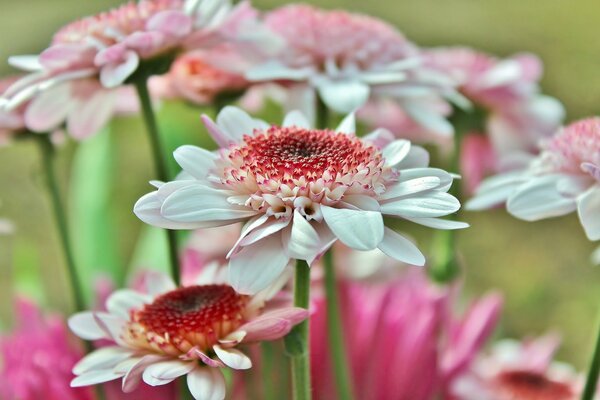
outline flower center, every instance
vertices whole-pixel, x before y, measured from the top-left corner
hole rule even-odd
[[[221,339],[242,325],[246,320],[248,297],[237,293],[228,285],[204,285],[180,288],[167,293],[155,299],[154,303],[144,306],[141,310],[133,311],[125,339],[131,343],[145,348],[149,348],[170,354],[180,354],[188,351],[195,346],[204,351],[209,349]]]
[[[575,394],[571,387],[564,383],[553,381],[549,379],[542,374],[528,371],[509,371],[501,374],[497,379],[498,386],[508,398],[521,399],[552,400],[569,400],[574,398]]]
[[[106,45],[114,44],[120,37],[128,35],[136,31],[144,30],[147,22],[151,17],[162,11],[170,9],[182,8],[183,0],[143,0],[139,2],[132,1],[119,7],[97,15],[84,18],[74,22],[66,26],[56,33],[53,39],[53,44],[68,43],[76,43],[89,42],[90,39],[99,41]]]

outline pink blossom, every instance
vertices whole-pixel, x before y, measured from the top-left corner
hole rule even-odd
[[[78,389],[70,388],[69,383],[74,377],[71,371],[72,367],[82,355],[81,349],[70,335],[64,322],[58,317],[43,317],[40,310],[32,303],[23,299],[17,300],[16,309],[16,326],[10,334],[0,337],[0,357],[2,361],[0,369],[0,397],[5,400],[89,400],[93,399],[92,393],[88,388]]]
[[[489,295],[474,303],[466,314],[460,318],[451,313],[457,291],[435,286],[427,281],[425,274],[412,271],[403,277],[374,284],[347,282],[341,283],[340,290],[345,338],[349,357],[356,398],[429,400],[436,394],[445,393],[458,375],[467,369],[495,325],[500,308],[501,301],[497,295]],[[315,399],[332,399],[334,391],[327,346],[325,300],[320,298],[315,301],[315,311],[311,318],[311,363]]]

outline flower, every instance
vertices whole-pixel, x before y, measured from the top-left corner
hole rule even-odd
[[[548,335],[537,339],[521,342],[506,340],[500,342],[495,345],[490,354],[481,357],[474,364],[470,372],[466,374],[457,381],[453,390],[455,395],[461,400],[501,400],[524,399],[555,400],[578,400],[581,383],[578,376],[570,366],[552,361],[554,353],[560,341],[553,335]]]
[[[25,119],[26,124],[31,131],[46,132],[66,122],[70,132],[75,138],[83,138],[97,132],[110,118],[114,113],[119,94],[115,89],[128,82],[141,67],[152,69],[151,73],[162,73],[163,63],[168,66],[174,54],[188,47],[210,46],[240,31],[243,21],[254,15],[246,2],[233,9],[228,1],[169,0],[143,0],[138,2],[132,1],[115,9],[76,21],[64,27],[54,35],[51,45],[38,56],[18,56],[9,58],[11,64],[30,73],[12,85],[4,94],[0,104],[5,109],[10,110],[32,100]]]
[[[123,392],[131,392],[142,380],[150,386],[159,386],[168,384],[181,376],[187,375],[188,387],[195,399],[225,399],[225,380],[219,368],[229,367],[237,370],[251,368],[253,362],[243,353],[235,348],[239,345],[267,340],[275,340],[287,334],[293,326],[308,317],[307,310],[287,306],[279,302],[267,302],[280,288],[280,283],[254,296],[240,295],[219,278],[218,270],[211,268],[202,273],[194,285],[176,288],[171,280],[160,274],[148,275],[146,294],[129,289],[118,290],[109,297],[106,303],[107,312],[87,312],[76,314],[69,319],[69,326],[79,336],[88,340],[106,339],[112,341],[115,345],[102,348],[91,353],[78,362],[72,370],[77,376],[70,384],[74,387],[85,386],[121,379]]]
[[[430,400],[437,394],[446,393],[457,377],[466,370],[496,325],[501,303],[499,296],[491,294],[475,302],[461,318],[450,312],[458,291],[431,284],[423,272],[412,270],[407,274],[373,284],[361,282],[342,281],[339,288],[344,336],[356,398],[363,399],[370,398],[384,400],[404,399],[419,400]],[[325,299],[321,297],[314,301],[314,313],[311,317],[311,368],[315,399],[335,399],[334,379],[331,373],[331,361],[328,354]],[[381,373],[384,366],[386,373]]]
[[[156,184],[157,190],[142,197],[133,208],[136,215],[146,223],[168,229],[193,229],[227,225],[238,222],[247,222],[238,241],[229,253],[229,278],[234,288],[242,293],[251,294],[263,289],[279,276],[292,259],[306,260],[310,265],[338,239],[349,247],[359,250],[380,249],[393,258],[417,265],[423,265],[425,260],[420,251],[406,238],[384,226],[383,215],[401,218],[423,225],[443,229],[463,229],[467,224],[439,219],[458,210],[461,205],[448,191],[453,179],[447,172],[427,167],[429,153],[405,140],[390,140],[391,133],[381,130],[361,139],[355,136],[354,115],[348,116],[336,130],[312,130],[305,117],[296,111],[287,115],[282,126],[271,126],[234,107],[227,107],[219,114],[216,124],[204,115],[203,120],[212,136],[222,148],[216,153],[192,146],[182,146],[174,152],[175,159],[183,169],[183,175],[176,181]],[[381,148],[372,143],[385,144]]]
[[[210,104],[217,96],[222,95],[241,93],[249,86],[249,82],[244,78],[243,74],[234,73],[211,64],[211,59],[228,57],[227,55],[215,53],[227,53],[232,51],[222,47],[208,51],[197,51],[184,54],[175,60],[168,74],[157,78],[152,83],[155,88],[160,90],[162,97],[181,97],[196,104],[205,105]]]
[[[477,157],[475,153],[463,152],[462,163],[471,165],[469,172],[476,172],[472,175],[462,171],[467,188],[475,188],[492,163],[494,169],[490,172],[505,171],[522,165],[522,158],[528,161],[531,156],[537,154],[539,140],[551,136],[559,126],[564,117],[565,112],[563,107],[556,99],[540,94],[539,83],[542,73],[542,62],[532,54],[520,54],[501,60],[486,54],[464,47],[455,48],[438,48],[425,51],[428,65],[451,76],[456,83],[459,91],[479,109],[483,110],[485,114],[481,126],[464,134],[486,134],[488,138],[486,153],[494,156],[490,159]],[[475,159],[463,160],[474,155]],[[472,167],[478,167],[478,173]]]
[[[18,299],[16,305],[16,326],[10,334],[0,337],[0,396],[3,400],[33,400],[42,398],[49,400],[90,400],[94,398],[90,390],[79,388],[75,390],[69,387],[69,383],[73,376],[71,370],[73,366],[82,355],[82,351],[71,338],[64,322],[58,317],[43,318],[40,311],[33,303],[23,299]]]
[[[577,210],[579,218],[589,240],[600,240],[600,118],[589,118],[574,123],[562,129],[542,145],[542,153],[531,162],[526,169],[514,171],[492,177],[482,183],[475,196],[467,205],[470,210],[477,210],[488,208],[506,201],[507,210],[515,217],[528,221],[534,221],[567,214]]]
[[[250,70],[247,74],[248,79],[254,81],[277,81],[293,86],[300,86],[311,92],[317,91],[320,97],[328,107],[340,113],[349,113],[364,105],[374,92],[385,90],[385,95],[394,97],[402,103],[406,111],[418,122],[427,125],[444,121],[440,116],[429,112],[421,103],[431,97],[439,97],[440,93],[448,89],[446,80],[423,66],[419,49],[393,27],[382,21],[368,16],[340,11],[328,11],[301,4],[284,6],[267,14],[264,19],[265,26],[282,38],[286,44],[276,56]],[[315,106],[310,96],[298,94],[309,102],[310,108]],[[452,133],[452,127],[446,121],[445,128]],[[312,115],[307,108],[302,108],[306,115]]]

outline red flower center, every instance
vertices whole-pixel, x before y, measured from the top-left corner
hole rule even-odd
[[[542,374],[529,371],[511,371],[502,373],[497,379],[497,382],[502,391],[508,398],[515,399],[542,400],[570,400],[574,398],[575,394],[572,388],[568,385],[564,383],[551,380]]]

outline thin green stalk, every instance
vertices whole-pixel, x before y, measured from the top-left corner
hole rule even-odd
[[[51,201],[62,248],[64,255],[75,307],[78,312],[85,310],[85,302],[82,288],[75,262],[70,240],[66,214],[60,193],[56,176],[55,163],[55,152],[49,136],[45,134],[36,136],[36,140],[40,148],[42,159],[42,167],[45,174],[46,182]]]
[[[327,129],[329,124],[329,110],[325,103],[321,99],[321,98],[317,96],[316,113],[316,121],[318,129]]]
[[[585,387],[581,399],[584,400],[593,400],[595,395],[596,391],[597,384],[600,373],[600,327],[599,327],[594,351],[591,362],[588,372]]]
[[[325,274],[324,278],[325,284],[327,316],[327,328],[330,356],[333,366],[338,399],[343,400],[349,400],[353,399],[352,388],[348,366],[349,366],[346,353],[346,349],[344,340],[339,302],[336,283],[335,271],[333,259],[333,251],[331,250],[324,255],[324,270]]]
[[[307,319],[295,326],[289,334],[284,339],[287,354],[291,357],[292,391],[294,400],[311,400],[310,368],[309,345],[309,320]],[[298,260],[296,264],[295,273],[294,296],[294,305],[297,307],[308,309],[310,296],[310,268],[306,261]]]
[[[262,362],[262,376],[267,377],[272,377],[276,374],[274,361],[275,353],[274,344],[270,342],[261,342]],[[277,397],[275,386],[275,379],[265,379],[263,383],[264,391],[264,400],[275,400]]]
[[[133,81],[136,88],[140,102],[143,118],[147,129],[148,135],[151,145],[156,171],[160,180],[166,183],[169,179],[169,174],[165,157],[165,152],[162,145],[161,140],[148,89],[148,77],[142,74]],[[167,230],[168,248],[170,260],[171,275],[176,284],[180,285],[180,268],[176,232],[171,230]]]

